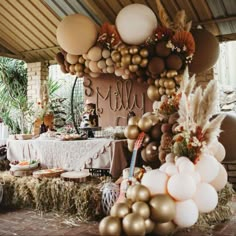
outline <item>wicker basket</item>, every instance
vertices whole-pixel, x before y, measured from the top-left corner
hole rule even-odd
[[[226,161],[222,163],[226,169],[228,174],[228,178],[229,184],[230,182],[233,186],[234,190],[236,190],[236,161],[226,162]]]

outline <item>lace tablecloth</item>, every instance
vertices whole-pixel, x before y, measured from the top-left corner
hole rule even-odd
[[[7,157],[9,161],[18,160],[39,160],[42,166],[45,166],[49,168],[60,167],[71,172],[73,170],[78,171],[84,168],[92,168],[109,169],[113,177],[117,177],[121,175],[123,169],[127,167],[127,162],[124,149],[126,144],[126,140],[118,140],[106,139],[100,138],[102,139],[97,139],[73,141],[47,140],[42,140],[38,139],[32,140],[15,140],[7,139]]]

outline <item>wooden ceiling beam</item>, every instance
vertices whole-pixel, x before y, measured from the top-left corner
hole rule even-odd
[[[31,50],[21,52],[23,53],[21,54],[26,54],[38,52],[47,51],[51,50],[60,49],[60,47],[59,46],[55,46],[53,47],[43,48]]]
[[[205,20],[197,22],[193,22],[193,26],[201,25],[214,24],[225,22],[234,21],[236,21],[236,16],[229,16],[231,17],[226,17],[213,19]]]

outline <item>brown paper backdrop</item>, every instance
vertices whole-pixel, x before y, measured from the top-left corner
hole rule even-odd
[[[134,80],[128,80],[120,79],[113,75],[103,75],[98,78],[85,78],[84,82],[85,100],[96,104],[97,112],[99,115],[99,126],[103,127],[114,126],[127,126],[127,116],[129,111],[134,111],[136,115],[141,116],[145,113],[153,110],[152,107],[152,103],[147,96],[146,92],[148,87],[147,83],[139,83]]]

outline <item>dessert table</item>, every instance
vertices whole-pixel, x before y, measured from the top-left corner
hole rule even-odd
[[[25,140],[21,140],[7,139],[7,157],[10,162],[16,160],[20,161],[25,160],[30,161],[35,160],[39,160],[42,166],[50,168],[59,167],[69,171],[78,171],[87,168],[110,169],[110,174],[114,177],[118,177],[122,174],[122,170],[127,167],[127,160],[126,153],[128,153],[126,140],[116,140],[104,138],[100,138],[96,139],[80,140],[72,141],[50,140],[39,139]]]

